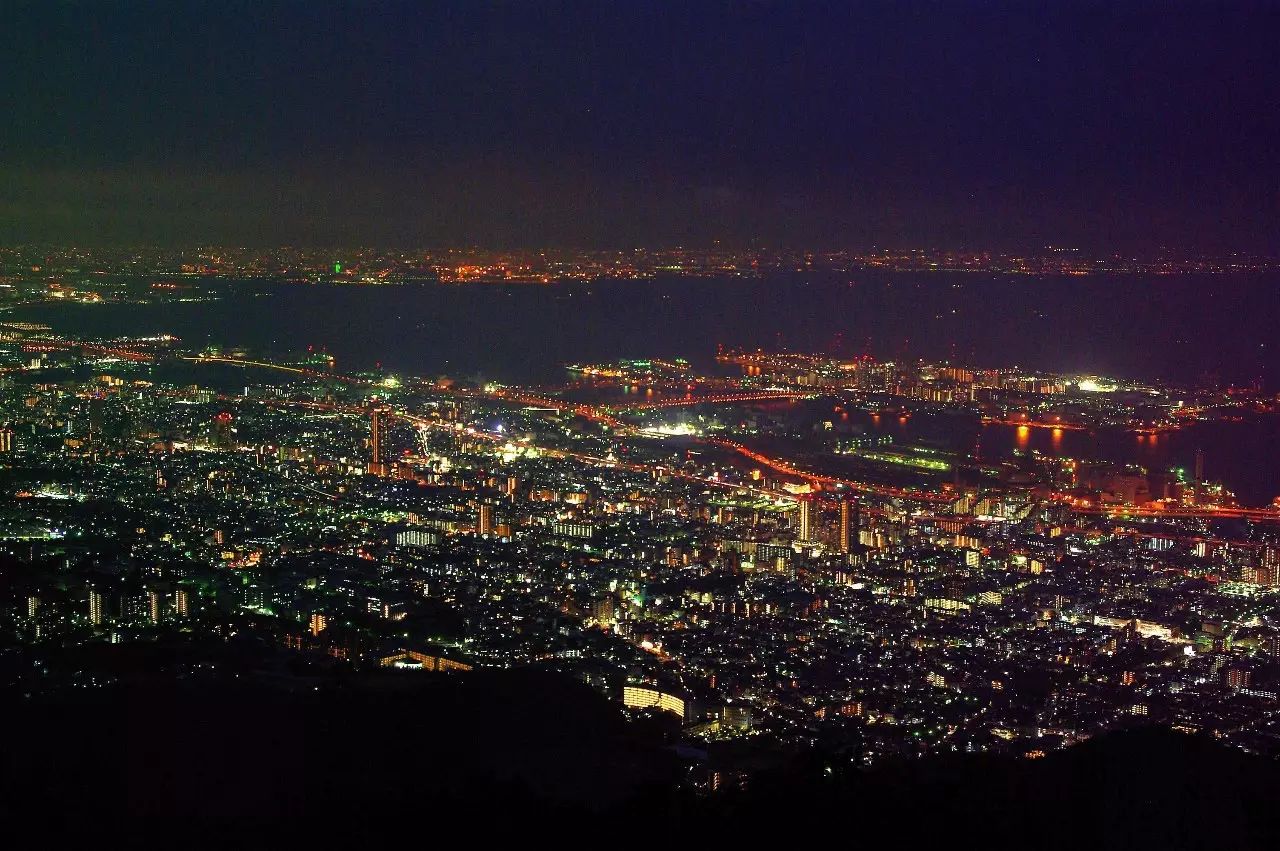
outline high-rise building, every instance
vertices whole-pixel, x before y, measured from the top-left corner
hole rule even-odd
[[[125,622],[133,624],[144,623],[150,619],[150,602],[148,594],[139,590],[135,590],[121,594],[120,599],[120,615]]]
[[[493,531],[493,506],[487,503],[482,503],[479,507],[478,513],[477,532],[481,535],[490,535]]]
[[[12,451],[14,431],[10,428],[6,427],[0,430],[0,453],[7,453]]]
[[[851,551],[858,525],[858,505],[850,499],[846,498],[841,501],[840,508],[839,547],[841,552],[847,554]]]
[[[99,397],[91,397],[88,403],[88,438],[87,442],[91,445],[96,445],[101,441],[104,421],[103,407],[105,402]]]
[[[803,542],[810,542],[813,540],[814,528],[814,507],[812,498],[808,496],[802,496],[799,505],[799,540]]]
[[[175,592],[174,607],[176,614],[181,617],[187,616],[190,611],[190,593],[188,589],[180,586]]]
[[[383,429],[382,412],[376,408],[371,412],[370,455],[370,461],[368,471],[371,475],[382,476],[386,474],[386,466],[383,461]]]
[[[232,427],[235,418],[229,411],[222,411],[213,418],[212,425],[212,441],[214,446],[224,449],[231,448],[234,444],[232,433]]]
[[[106,617],[107,603],[105,595],[97,589],[90,589],[88,603],[90,623],[96,626],[102,625]]]
[[[166,592],[162,590],[153,588],[148,590],[147,596],[148,608],[148,614],[150,622],[154,624],[161,622],[165,615],[168,605],[168,596]]]
[[[615,622],[615,605],[613,597],[607,596],[595,601],[592,606],[592,616],[598,626],[607,629],[611,629]]]

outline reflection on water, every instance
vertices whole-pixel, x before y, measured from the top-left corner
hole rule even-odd
[[[1224,482],[1247,505],[1266,505],[1280,493],[1280,459],[1273,449],[1280,434],[1280,416],[1259,416],[1239,423],[1197,423],[1175,431],[1147,435],[1115,430],[1089,431],[1050,431],[994,425],[982,426],[982,460],[995,460],[1014,448],[1022,451],[1035,450],[1047,455],[1139,465],[1151,470],[1161,470],[1177,467],[1192,470],[1197,449],[1204,451],[1206,479]]]
[[[1018,452],[1036,451],[1044,455],[1138,465],[1153,471],[1179,467],[1193,469],[1196,450],[1204,450],[1206,479],[1223,482],[1247,505],[1268,505],[1280,492],[1280,454],[1273,450],[1280,438],[1280,415],[1257,415],[1238,422],[1199,422],[1174,431],[1147,435],[1115,429],[1091,430],[1037,428],[1025,425],[981,424],[977,416],[933,415],[920,411],[906,423],[874,415],[867,415],[867,428],[893,437],[896,442],[916,443],[971,456],[985,463],[996,463]]]

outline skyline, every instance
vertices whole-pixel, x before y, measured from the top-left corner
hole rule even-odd
[[[162,8],[26,5],[12,15],[13,49],[0,60],[0,98],[11,129],[0,145],[0,242],[74,242],[102,245],[219,243],[548,245],[709,244],[1016,246],[1066,243],[1091,250],[1147,250],[1167,244],[1208,251],[1266,251],[1277,242],[1279,167],[1269,142],[1280,130],[1280,75],[1269,55],[1278,10],[1261,5],[1226,8],[1062,5],[1047,10],[981,2],[958,13],[937,4],[711,4],[647,9],[567,3],[556,6],[385,4],[372,9],[340,4],[246,4],[216,16],[197,3]]]

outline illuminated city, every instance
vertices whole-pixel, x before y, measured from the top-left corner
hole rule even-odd
[[[1280,742],[1280,324],[1274,209],[1212,187],[1166,199],[1098,164],[1079,192],[1106,215],[1079,216],[1064,178],[1032,175],[1028,141],[993,145],[1011,180],[1056,209],[1037,218],[981,182],[987,152],[952,128],[952,171],[921,150],[908,85],[891,79],[919,54],[828,62],[871,73],[866,104],[892,139],[862,144],[868,193],[836,201],[797,171],[806,162],[837,180],[856,121],[823,114],[818,65],[752,54],[740,83],[680,65],[652,72],[688,95],[641,127],[629,107],[652,103],[616,80],[588,84],[562,67],[488,56],[494,76],[464,81],[415,45],[406,55],[441,82],[440,116],[400,116],[430,102],[392,48],[394,31],[447,32],[456,13],[505,50],[532,50],[548,24],[442,4],[443,24],[424,7],[381,11],[338,43],[363,56],[346,71],[253,66],[284,90],[279,122],[254,105],[262,139],[197,141],[178,127],[155,137],[203,159],[198,168],[111,121],[66,143],[67,163],[38,159],[42,131],[23,130],[32,164],[0,206],[0,684],[15,719],[0,813],[15,826],[86,800],[85,824],[127,823],[291,842],[380,838],[421,819],[569,830],[614,844],[622,824],[659,841],[816,826],[856,811],[849,842],[903,829],[909,848],[966,836],[984,847],[1270,847]],[[811,19],[780,4],[722,14],[696,2],[691,19],[725,26],[724,42],[654,37],[693,63],[760,50],[754,13],[812,40]],[[1275,116],[1232,125],[1236,101],[1201,104],[1193,79],[1174,83],[1250,157]],[[261,83],[210,64],[209,110],[247,108]],[[436,155],[453,188],[476,179],[476,197],[387,190]],[[1073,131],[1126,158],[1148,131],[1078,120]],[[1169,120],[1164,157],[1194,169],[1210,137]],[[755,94],[814,138],[741,125]],[[949,44],[928,22],[853,3],[872,23]],[[993,59],[969,57],[1006,111],[1021,108]],[[124,163],[72,178],[117,137],[147,168]],[[302,33],[335,33],[347,15],[326,3],[298,17]],[[589,26],[565,22],[607,81],[618,75]],[[1031,42],[1057,12],[992,20]],[[1048,90],[1073,88],[1018,50],[1010,61]],[[709,171],[685,200],[670,201],[667,181],[683,167]],[[283,124],[327,109],[334,120],[302,144]],[[901,188],[912,163],[938,185],[936,206]],[[617,129],[548,130],[547,120],[578,111]],[[236,21],[247,58],[282,44]],[[646,33],[657,20],[598,8],[594,14]],[[245,219],[215,210],[231,191],[243,198]],[[955,121],[948,97],[924,93],[920,102]],[[1235,28],[1223,55],[1254,57]],[[504,141],[473,161],[481,130]],[[156,75],[189,66],[183,56],[155,62]],[[740,135],[719,140],[706,108]],[[158,173],[199,174],[185,191]],[[856,30],[844,11],[808,12]],[[960,96],[977,124],[986,100]],[[27,81],[43,104],[66,96]],[[826,230],[864,215],[868,230]],[[347,187],[319,190],[331,168]],[[935,73],[961,73],[944,51]]]

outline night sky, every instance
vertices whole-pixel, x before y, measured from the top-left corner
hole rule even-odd
[[[506,247],[707,244],[864,247],[872,245],[1019,248],[1058,244],[1101,250],[1171,246],[1276,253],[1280,235],[1280,4],[986,3],[617,2],[405,3],[29,3],[9,1],[0,53],[0,243],[173,244],[205,243],[434,246],[459,243]]]

